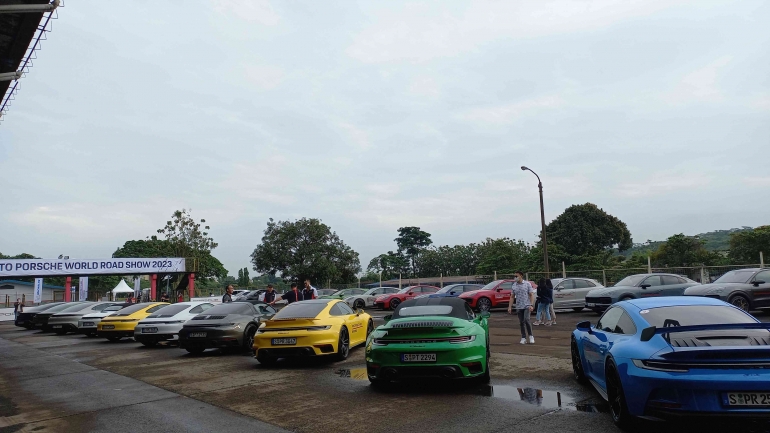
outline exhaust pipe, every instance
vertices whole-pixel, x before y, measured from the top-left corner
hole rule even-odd
[[[457,372],[455,368],[453,367],[444,367],[441,371],[441,375],[443,378],[447,378],[447,379],[456,377],[457,376]]]
[[[392,368],[386,368],[382,370],[381,374],[385,380],[394,380],[398,375],[398,373],[396,369]]]

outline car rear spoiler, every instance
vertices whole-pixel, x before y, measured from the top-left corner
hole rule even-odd
[[[683,326],[672,326],[660,328],[653,326],[646,328],[642,330],[640,340],[643,341],[649,341],[654,335],[674,333],[693,332],[708,330],[722,330],[745,329],[759,329],[770,330],[770,323],[736,323],[734,324],[717,324],[705,325]]]

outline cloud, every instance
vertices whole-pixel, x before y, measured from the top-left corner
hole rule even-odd
[[[646,181],[624,183],[615,188],[614,193],[619,196],[626,197],[645,197],[674,192],[682,192],[706,186],[710,184],[710,178],[702,174],[696,173],[689,173],[678,176],[668,172],[659,172],[647,174],[642,173],[639,177],[644,177]]]
[[[276,26],[280,21],[280,16],[276,13],[269,0],[211,0],[215,11],[228,16],[228,18],[235,18],[268,26]]]
[[[564,107],[565,102],[561,97],[550,95],[548,96],[542,96],[517,102],[501,105],[473,108],[459,113],[455,116],[457,119],[481,124],[496,125],[500,125],[512,123],[522,116],[535,114],[537,111]]]
[[[725,68],[731,63],[732,56],[723,56],[700,68],[689,73],[684,76],[673,90],[664,95],[664,99],[670,103],[675,104],[681,104],[696,101],[712,101],[722,99],[723,93],[718,84],[720,76]]]
[[[241,68],[245,76],[246,81],[256,85],[257,88],[263,90],[271,90],[281,85],[285,78],[285,74],[283,69],[274,66],[242,65]]]
[[[766,176],[764,177],[744,177],[743,182],[748,185],[758,187],[770,187],[770,176]]]
[[[340,121],[336,125],[341,131],[343,136],[347,142],[357,149],[362,150],[368,149],[372,147],[369,137],[369,134],[364,130],[351,123]]]

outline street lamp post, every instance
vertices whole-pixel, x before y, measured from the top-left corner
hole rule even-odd
[[[539,194],[540,202],[541,224],[542,235],[541,237],[543,246],[544,262],[546,277],[547,279],[549,276],[549,265],[547,247],[547,241],[545,220],[544,215],[543,192],[543,188],[542,183],[538,175],[532,170],[525,166],[521,166],[521,170],[526,171],[530,171],[537,177],[538,181]]]

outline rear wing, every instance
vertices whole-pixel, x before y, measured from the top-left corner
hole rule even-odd
[[[722,330],[745,329],[749,329],[770,330],[770,323],[761,323],[746,323],[724,324],[699,325],[687,326],[672,326],[660,328],[653,326],[643,329],[640,338],[641,341],[649,341],[654,335],[658,335],[674,333],[693,332],[708,330]]]

